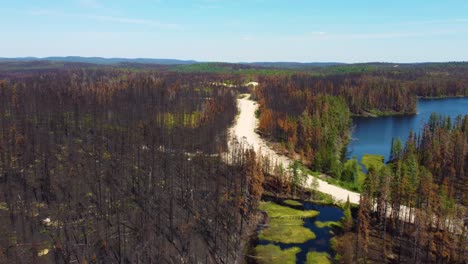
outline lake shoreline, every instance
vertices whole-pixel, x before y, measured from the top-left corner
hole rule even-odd
[[[400,116],[408,116],[417,115],[418,113],[418,109],[415,110],[417,111],[412,112],[408,112],[386,111],[382,111],[375,109],[373,109],[368,111],[364,111],[364,113],[352,113],[351,116],[352,118],[357,117],[365,117],[376,118],[381,117]],[[416,97],[418,101],[421,100],[434,100],[455,99],[459,99],[468,98],[468,96],[462,95],[458,95],[460,96],[448,96],[430,97],[418,96]]]
[[[358,160],[361,160],[363,154],[376,154],[385,156],[385,161],[388,161],[390,150],[390,146],[393,138],[400,138],[401,142],[405,142],[410,132],[420,133],[423,128],[424,124],[427,124],[432,113],[436,113],[440,115],[449,116],[454,120],[459,115],[463,115],[468,114],[468,97],[458,97],[432,98],[423,97],[418,99],[417,109],[418,113],[413,115],[408,115],[400,114],[396,115],[372,117],[358,116],[353,116],[353,127],[352,136],[353,140],[348,144],[346,155],[348,159],[356,156]]]

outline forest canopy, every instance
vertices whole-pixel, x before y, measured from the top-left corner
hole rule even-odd
[[[452,222],[466,214],[467,194],[468,117],[463,115],[455,119],[433,115],[419,135],[411,133],[407,142],[393,141],[390,163],[384,165],[380,157],[366,156],[367,176],[363,173],[357,159],[346,160],[346,148],[351,136],[353,116],[362,115],[368,116],[414,114],[418,97],[468,96],[468,67],[462,63],[409,65],[372,64],[312,66],[264,64],[256,65],[218,63],[179,65],[151,65],[126,63],[110,65],[36,61],[0,63],[0,262],[16,262],[97,263],[101,262],[232,263],[244,260],[247,240],[260,221],[258,205],[265,187],[271,192],[293,195],[306,193],[301,188],[303,171],[315,175],[326,174],[327,180],[363,194],[353,223],[349,202],[345,213],[348,217],[343,235],[336,242],[336,251],[343,253],[354,247],[354,254],[343,254],[343,260],[350,256],[352,261],[365,261],[376,257],[372,250],[380,252],[377,261],[401,259],[423,262],[440,262],[461,261],[466,251],[464,236],[456,232],[440,232],[454,228]],[[290,168],[273,168],[240,140],[230,141],[228,133],[238,111],[236,101],[240,93],[250,93],[258,103],[259,134],[270,142],[276,150],[296,160]],[[417,220],[417,225],[402,221],[402,216]],[[250,81],[260,85],[245,86]],[[403,207],[413,208],[407,213]]]
[[[0,262],[37,262],[43,254],[50,262],[63,263],[77,262],[122,263],[192,263],[200,261],[208,263],[233,262],[242,256],[243,236],[261,192],[262,175],[254,152],[237,145],[229,164],[222,160],[227,150],[227,129],[232,123],[236,113],[235,92],[223,86],[215,86],[209,76],[157,73],[139,73],[117,70],[71,70],[48,73],[27,74],[0,83]]]

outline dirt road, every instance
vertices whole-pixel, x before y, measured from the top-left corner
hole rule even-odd
[[[238,116],[235,124],[230,130],[231,135],[236,136],[238,140],[241,140],[253,147],[257,153],[268,157],[273,163],[282,164],[284,168],[288,168],[293,161],[286,156],[277,154],[274,150],[270,148],[262,138],[255,132],[258,126],[258,121],[255,115],[258,106],[256,102],[249,99],[250,95],[245,97],[237,100],[238,107],[240,112]],[[318,186],[317,190],[330,195],[337,201],[344,202],[349,197],[351,203],[358,204],[360,195],[359,194],[330,184],[317,178]],[[313,176],[308,175],[305,185],[311,187],[313,180]]]

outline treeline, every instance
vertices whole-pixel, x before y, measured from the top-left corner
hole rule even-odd
[[[449,118],[433,115],[420,136],[411,133],[405,145],[398,140],[394,140],[392,145],[391,161],[388,165],[374,166],[369,169],[361,196],[355,233],[349,233],[341,238],[338,247],[344,263],[367,262],[383,263],[389,261],[423,263],[465,263],[468,258],[468,222],[466,218],[468,214],[466,205],[468,190],[468,116],[458,117],[455,121]]]
[[[223,154],[227,149],[227,130],[236,114],[235,93],[231,88],[213,85],[214,79],[203,75],[121,71],[117,70],[87,70],[56,71],[45,74],[21,75],[8,81],[0,81],[0,263],[231,263],[242,259],[243,235],[253,222],[253,213],[262,190],[263,175],[254,153],[237,144],[232,148],[228,164]]]
[[[272,87],[287,87],[291,90],[306,90],[312,95],[326,94],[327,95],[339,96],[345,100],[351,112],[360,115],[373,114],[377,111],[382,112],[414,113],[416,109],[416,102],[415,97],[410,95],[408,89],[405,89],[402,81],[389,79],[382,76],[377,76],[352,74],[350,75],[334,75],[321,77],[305,75],[297,75],[260,80],[260,82],[268,91]]]
[[[325,94],[342,97],[346,102],[351,112],[356,115],[416,114],[416,104],[418,96],[427,97],[468,96],[468,69],[464,67],[432,70],[414,67],[415,68],[374,71],[362,73],[328,75],[322,76],[314,76],[306,74],[299,74],[286,76],[262,77],[259,82],[266,91],[276,87],[282,87],[294,93],[293,90],[302,91],[306,90],[313,95]],[[293,110],[295,106],[290,106]]]

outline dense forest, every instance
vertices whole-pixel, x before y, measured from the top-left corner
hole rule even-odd
[[[434,114],[420,136],[411,133],[404,146],[397,138],[392,145],[392,161],[387,165],[377,164],[370,167],[365,181],[358,212],[355,230],[344,235],[339,239],[338,247],[343,263],[366,262],[382,263],[386,261],[424,263],[465,263],[468,258],[468,237],[466,231],[467,219],[468,169],[468,115],[452,120],[446,117],[441,117]]]
[[[0,81],[0,263],[200,263],[231,263],[242,259],[245,232],[253,223],[253,213],[260,195],[263,176],[254,152],[243,148],[240,143],[231,149],[229,163],[223,161],[227,148],[227,129],[231,124],[237,111],[235,101],[236,92],[223,86],[215,86],[209,77],[189,74],[139,73],[115,70],[68,70],[45,73],[12,74],[9,80]]]

